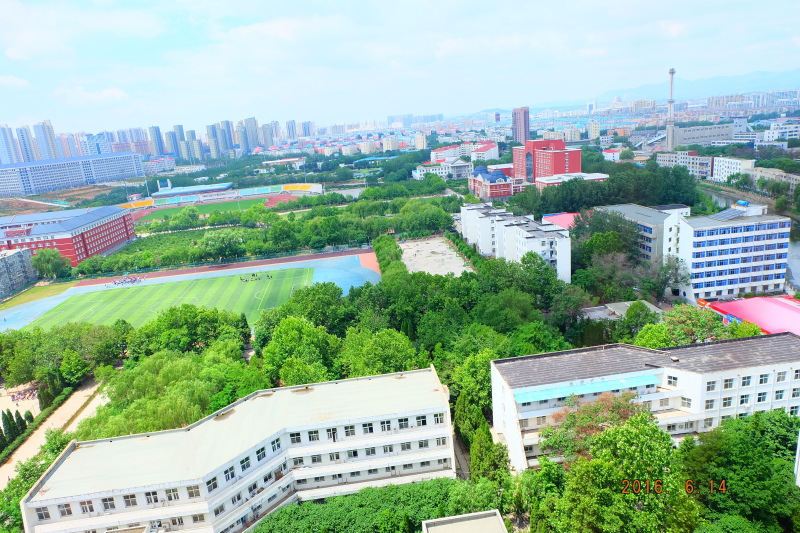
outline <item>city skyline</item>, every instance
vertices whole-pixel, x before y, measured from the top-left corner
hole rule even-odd
[[[557,100],[590,99],[608,90],[664,82],[668,68],[675,67],[683,80],[797,68],[800,39],[793,32],[799,18],[789,1],[780,2],[771,10],[748,10],[747,16],[721,2],[673,4],[673,14],[631,1],[614,8],[587,2],[561,7],[513,3],[491,17],[476,10],[454,9],[454,2],[404,4],[404,8],[356,2],[342,7],[314,1],[303,14],[291,5],[272,5],[268,17],[250,0],[220,5],[211,1],[142,2],[132,9],[114,1],[72,3],[0,1],[9,30],[0,35],[0,99],[9,104],[1,120],[15,128],[49,119],[63,131],[94,131],[178,124],[199,131],[225,117],[236,120],[254,116],[261,122],[313,121],[318,125],[377,118],[400,112],[457,114],[498,107],[532,106]],[[493,91],[468,91],[490,71],[514,82],[493,84]],[[423,19],[449,21],[441,25],[422,24]],[[479,64],[490,68],[479,76],[475,68]]]

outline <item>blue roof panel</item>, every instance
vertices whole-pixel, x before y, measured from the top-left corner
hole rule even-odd
[[[563,387],[515,393],[514,396],[516,403],[530,402],[558,398],[567,397],[573,394],[577,395],[608,391],[642,386],[659,384],[661,380],[658,376],[652,375],[645,375],[613,380],[595,382]]]

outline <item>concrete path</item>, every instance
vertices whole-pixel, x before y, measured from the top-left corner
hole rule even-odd
[[[109,402],[109,399],[104,394],[100,393],[95,395],[90,402],[83,410],[64,430],[66,432],[74,432],[77,428],[79,423],[85,419],[94,416],[99,407]]]
[[[98,383],[90,382],[80,387],[27,439],[23,445],[19,447],[7,462],[0,467],[0,490],[5,488],[10,478],[16,475],[15,468],[18,463],[29,459],[38,453],[40,448],[45,442],[45,433],[47,429],[52,429],[62,428],[70,418],[87,400],[90,395],[99,387]]]

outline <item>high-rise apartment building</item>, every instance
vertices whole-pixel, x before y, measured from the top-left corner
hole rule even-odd
[[[81,143],[83,155],[90,155],[107,154],[112,153],[111,146],[105,134],[103,132],[98,134],[86,134]]]
[[[223,150],[232,150],[236,144],[233,138],[235,128],[232,122],[228,120],[223,120],[218,125],[218,138],[220,141],[220,148]]]
[[[209,152],[211,159],[216,159],[220,158],[220,151],[219,140],[215,138],[209,137],[208,140]]]
[[[260,133],[259,144],[268,150],[274,143],[273,141],[272,128],[271,124],[265,123],[260,126],[259,131]]]
[[[179,155],[182,159],[190,160],[192,159],[190,151],[189,142],[185,141],[178,141],[178,145]]]
[[[193,159],[200,161],[204,159],[202,145],[200,140],[195,138],[189,141],[190,152]]]
[[[529,108],[527,107],[514,108],[512,112],[512,129],[513,141],[523,143],[530,139],[530,121]]]
[[[150,140],[151,155],[160,156],[164,155],[165,152],[163,139],[161,134],[160,127],[156,126],[152,126],[148,128]]]
[[[258,123],[255,117],[251,117],[244,120],[244,125],[246,133],[247,138],[248,152],[250,152],[259,144],[258,135]]]
[[[25,126],[16,129],[17,137],[19,143],[19,147],[22,162],[32,162],[40,160],[37,146],[29,126]]]
[[[56,139],[59,152],[59,158],[64,158],[77,157],[84,154],[82,149],[79,145],[74,135],[69,133],[64,133],[60,134],[57,134]]]
[[[13,133],[13,129],[4,124],[0,126],[0,164],[9,164],[21,162],[21,158],[17,150],[16,143]]]
[[[525,142],[523,146],[517,146],[512,149],[513,156],[514,174],[515,179],[521,179],[529,183],[534,183],[538,177],[546,177],[555,175],[581,172],[581,149],[567,149],[563,140],[530,140]]]
[[[316,130],[314,122],[309,121],[305,121],[301,123],[302,135],[304,137],[311,137],[316,134]]]
[[[600,135],[600,124],[596,121],[589,121],[587,125],[587,132],[589,140],[597,139]]]
[[[173,131],[166,131],[164,134],[165,141],[165,145],[166,153],[177,154],[178,152],[178,141],[177,134]]]
[[[414,137],[414,145],[415,149],[420,150],[427,148],[427,138],[423,132],[417,132]]]
[[[193,141],[197,139],[195,130],[187,130],[186,133],[186,141],[188,142]]]
[[[33,126],[36,141],[38,148],[40,160],[45,160],[58,159],[58,151],[56,143],[54,131],[51,123],[48,119]]]
[[[244,155],[251,153],[254,147],[249,144],[249,139],[246,128],[243,124],[237,125],[236,131],[239,147],[243,152]]]
[[[278,121],[272,121],[270,124],[272,131],[272,137],[274,142],[277,142],[277,140],[282,139],[282,134],[280,124]]]
[[[289,140],[293,140],[297,138],[296,123],[293,119],[286,122],[286,138]]]
[[[175,132],[178,142],[187,140],[186,139],[183,125],[177,125],[173,126],[173,128],[174,133]]]

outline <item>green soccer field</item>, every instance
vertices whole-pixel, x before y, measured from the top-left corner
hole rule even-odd
[[[224,212],[227,211],[235,211],[239,210],[244,211],[253,205],[260,203],[264,204],[269,198],[254,198],[256,199],[233,200],[233,201],[194,205],[197,207],[199,214],[210,214],[216,211]],[[147,222],[155,220],[161,220],[166,216],[173,216],[180,212],[185,206],[159,209],[137,220],[140,222]]]
[[[244,312],[251,324],[258,318],[261,310],[279,305],[289,299],[293,287],[298,288],[311,285],[313,277],[313,267],[263,272],[259,281],[241,282],[240,277],[249,278],[251,274],[245,274],[203,279],[180,281],[147,286],[129,286],[73,296],[35,320],[32,325],[46,328],[80,321],[110,325],[122,317],[136,328],[167,308],[185,303],[239,313]]]

